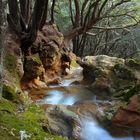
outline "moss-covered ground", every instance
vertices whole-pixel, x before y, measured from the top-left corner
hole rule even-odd
[[[18,105],[11,102],[7,100],[2,98],[1,100],[0,98],[0,140],[19,140],[20,138],[20,131],[24,131],[25,130],[28,136],[29,134],[30,138],[26,139],[29,140],[66,140],[68,139],[60,136],[53,135],[48,132],[48,133],[45,132],[42,127],[43,125],[47,125],[47,117],[45,116],[45,112],[38,106],[34,104],[29,105],[28,107],[24,109],[22,108]]]

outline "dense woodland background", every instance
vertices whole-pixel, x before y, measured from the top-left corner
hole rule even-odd
[[[140,41],[139,43],[140,31],[139,21],[140,19],[140,4],[138,0],[126,1],[121,0],[123,1],[113,0],[115,1],[105,1],[102,13],[101,14],[102,18],[94,24],[93,25],[89,32],[83,35],[79,35],[77,38],[73,39],[73,47],[74,45],[73,50],[76,54],[80,56],[87,55],[93,55],[104,54],[112,56],[116,56],[125,58],[132,57],[138,57],[139,55],[139,49]],[[74,1],[71,2],[72,8],[71,6],[72,11],[70,13],[70,4],[69,6],[70,1],[61,1],[56,4],[55,11],[55,20],[60,30],[65,33],[69,30],[74,27],[72,23],[74,19],[70,18],[72,13],[74,18],[75,13],[76,9],[74,5]],[[80,17],[82,21],[85,15],[86,16],[89,10],[88,0],[86,1],[80,0],[79,3],[80,11],[81,15]],[[115,3],[120,3],[118,2],[122,2],[122,4],[115,6],[111,9],[111,5],[115,5]],[[89,15],[88,19],[89,21],[91,14],[92,16],[92,11]],[[75,42],[76,43],[75,39],[77,40],[77,44],[74,44]],[[103,4],[99,4],[100,7]],[[86,3],[88,5],[83,5]],[[91,3],[93,2],[95,1],[91,1]]]

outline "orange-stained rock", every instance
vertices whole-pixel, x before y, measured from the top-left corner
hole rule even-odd
[[[61,78],[59,77],[57,77],[53,79],[49,79],[47,82],[47,84],[52,85],[56,85],[61,83]]]
[[[136,95],[132,97],[128,106],[125,108],[120,107],[116,114],[112,119],[112,123],[119,126],[126,127],[134,129],[136,129],[140,130],[140,95]]]
[[[64,49],[64,37],[62,33],[60,32],[55,24],[46,23],[44,27],[39,31],[38,31],[36,40],[35,41],[31,47],[29,51],[29,56],[27,56],[27,59],[25,67],[25,71],[24,76],[22,82],[22,87],[24,87],[24,89],[30,88],[30,89],[34,88],[38,88],[42,87],[42,82],[46,83],[47,84],[56,84],[60,83],[60,81],[58,77],[61,77],[61,75],[65,75],[66,73],[65,69],[70,67],[70,63],[69,52],[67,49]],[[39,79],[37,82],[37,77],[39,77]]]

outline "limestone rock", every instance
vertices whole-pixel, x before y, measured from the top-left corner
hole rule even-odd
[[[118,93],[118,91],[124,90],[127,86],[128,88],[140,82],[140,77],[139,70],[140,64],[138,61],[131,59],[123,59],[115,57],[111,57],[104,55],[99,55],[97,56],[87,56],[80,61],[79,60],[79,64],[83,67],[83,75],[84,77],[82,83],[91,85],[91,89],[93,89],[95,93],[96,92],[100,92],[107,93],[110,95],[112,95]]]

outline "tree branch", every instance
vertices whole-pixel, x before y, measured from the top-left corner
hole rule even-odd
[[[56,0],[53,0],[51,10],[51,22],[54,23],[54,12],[55,4]]]

